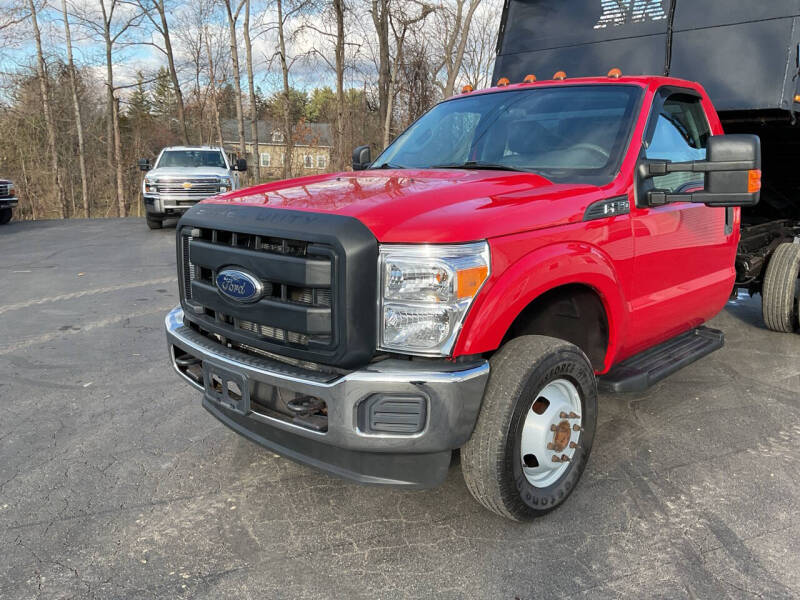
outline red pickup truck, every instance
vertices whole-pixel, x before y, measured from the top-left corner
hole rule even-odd
[[[461,448],[461,467],[470,492],[487,508],[510,519],[529,519],[559,506],[572,491],[587,463],[596,427],[598,387],[611,391],[641,390],[723,345],[723,333],[701,326],[720,311],[733,291],[741,206],[755,206],[760,194],[760,145],[754,134],[725,135],[709,98],[699,84],[668,77],[627,77],[612,69],[608,76],[507,82],[445,100],[430,110],[372,161],[367,146],[355,149],[353,171],[273,183],[212,197],[189,210],[178,223],[177,242],[181,304],[165,319],[170,354],[177,372],[204,393],[203,407],[238,433],[285,456],[361,482],[416,487],[436,486],[446,477],[454,450]]]

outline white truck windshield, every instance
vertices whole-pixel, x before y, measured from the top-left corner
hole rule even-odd
[[[213,150],[170,150],[163,153],[156,167],[209,167],[226,169],[227,165],[221,152]]]

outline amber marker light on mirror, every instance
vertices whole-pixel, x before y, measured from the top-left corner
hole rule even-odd
[[[501,77],[497,82],[497,86],[499,87],[503,87],[508,86],[510,82],[508,78],[504,77]]]
[[[617,79],[621,77],[622,73],[620,69],[618,68],[613,68],[607,73],[607,77]]]
[[[552,80],[565,80],[567,76],[565,72],[563,71],[557,71],[553,76]]]
[[[761,174],[762,173],[760,169],[754,169],[748,171],[748,193],[755,193],[761,190]]]

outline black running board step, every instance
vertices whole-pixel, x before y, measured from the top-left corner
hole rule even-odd
[[[609,373],[598,378],[598,390],[605,392],[641,392],[680,369],[717,350],[724,345],[724,332],[715,329],[702,326],[677,336],[627,359],[611,369]]]

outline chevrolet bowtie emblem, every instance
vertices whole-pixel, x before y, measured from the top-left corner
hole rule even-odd
[[[182,185],[184,189],[188,189],[187,190],[192,188],[192,183],[190,182],[184,182]]]

